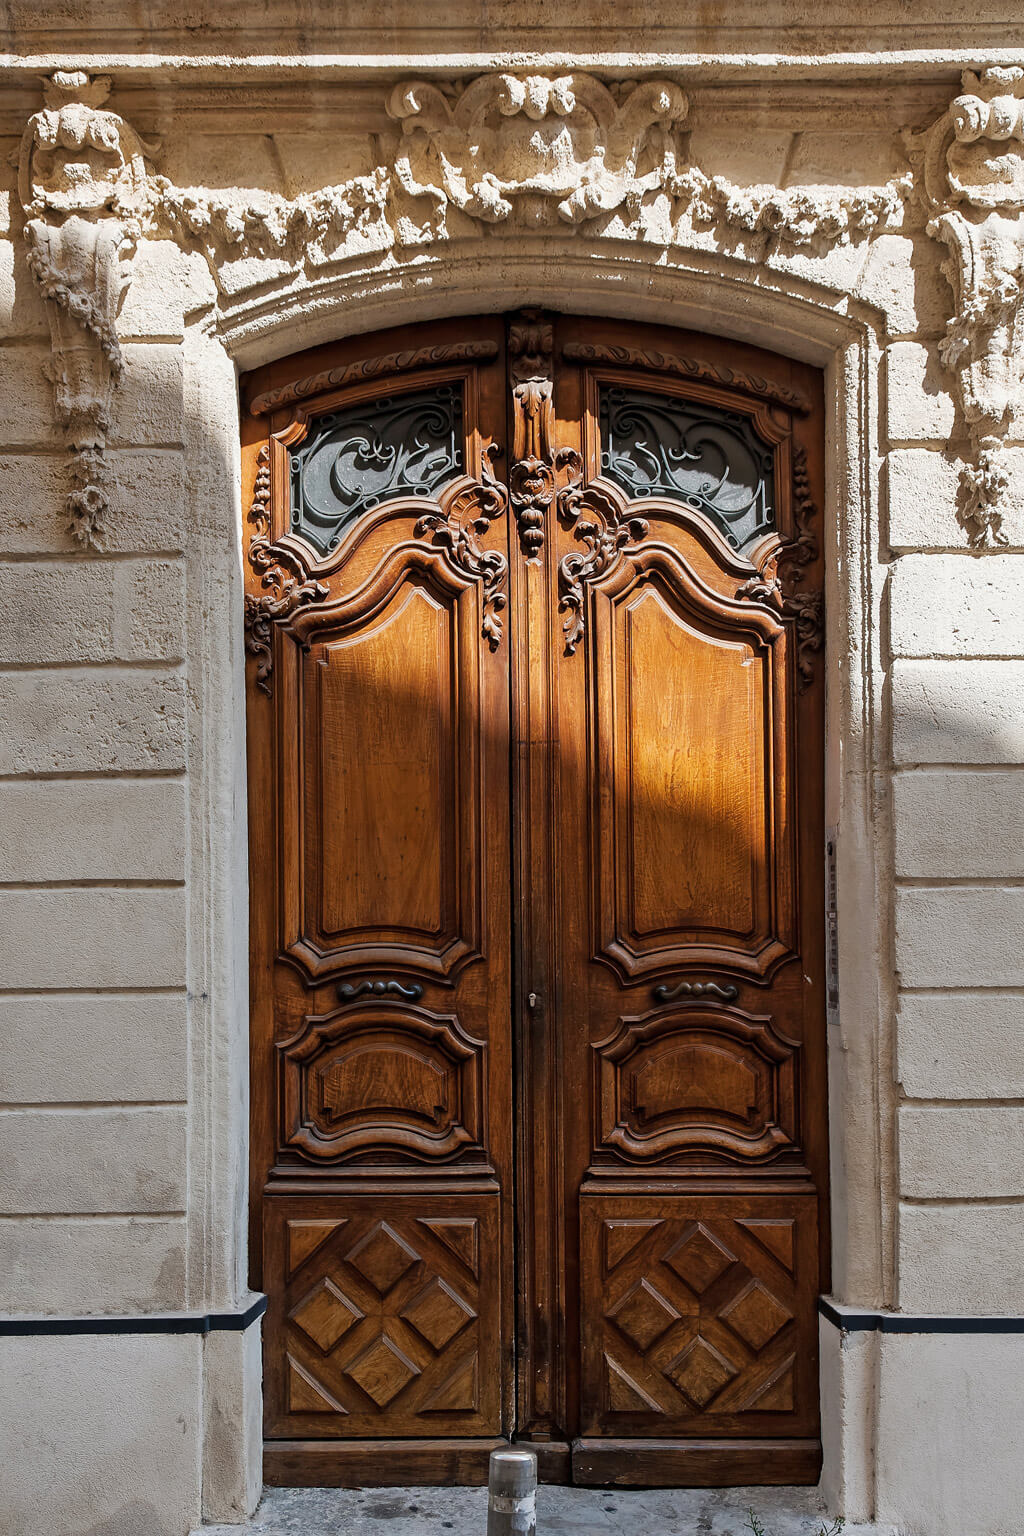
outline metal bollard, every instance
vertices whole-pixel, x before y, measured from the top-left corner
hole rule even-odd
[[[536,1536],[537,1456],[531,1451],[517,1446],[492,1451],[489,1461],[487,1536]]]

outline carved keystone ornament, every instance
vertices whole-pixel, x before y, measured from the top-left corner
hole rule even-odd
[[[388,114],[403,124],[404,150],[395,160],[395,175],[407,193],[433,198],[442,232],[448,204],[477,219],[495,223],[509,219],[517,202],[524,222],[548,223],[550,203],[556,203],[558,217],[571,224],[636,203],[646,193],[664,186],[675,171],[675,149],[671,129],[685,118],[689,103],[678,85],[651,80],[635,87],[619,104],[609,88],[588,74],[559,76],[498,74],[481,76],[452,101],[439,86],[421,81],[397,85],[387,103]]]
[[[66,503],[75,537],[86,546],[102,547],[103,515],[107,508],[103,457],[113,389],[122,372],[122,357],[114,321],[129,275],[124,259],[134,249],[148,195],[145,154],[152,151],[117,114],[101,109],[111,90],[110,79],[77,72],[57,72],[44,85],[45,107],[28,121],[18,154],[19,196],[27,218],[25,229],[29,267],[47,303],[52,349],[50,376],[55,388],[55,409],[70,448],[73,486]]]

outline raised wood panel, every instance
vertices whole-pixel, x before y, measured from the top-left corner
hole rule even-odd
[[[310,897],[319,885],[319,936],[339,947],[355,933],[381,927],[433,944],[451,923],[455,901],[454,839],[453,610],[421,587],[412,585],[401,590],[376,623],[349,637],[324,644],[318,655],[317,796],[307,813],[318,826],[320,841],[306,848]],[[401,784],[401,800],[391,791]]]
[[[466,1148],[482,1151],[486,1045],[463,1034],[457,1019],[388,1002],[371,1007],[356,1005],[306,1019],[300,1032],[280,1045],[285,1144],[311,1157],[333,1160],[376,1152],[422,1160],[448,1159]]]
[[[619,1020],[614,1034],[594,1047],[599,1147],[614,1149],[628,1161],[661,1160],[688,1153],[722,1157],[733,1161],[759,1163],[796,1144],[798,1122],[796,1048],[777,1034],[770,1018],[711,1004],[697,1004],[687,1009],[669,1008]]]
[[[302,904],[285,918],[295,925],[286,942],[287,953],[316,979],[353,964],[399,965],[446,976],[480,953],[481,805],[481,706],[478,593],[451,574],[400,558],[380,573],[345,618],[326,608],[307,640],[299,671],[296,707],[298,878]]]
[[[780,623],[720,600],[673,556],[655,547],[623,566],[617,581],[594,591],[594,671],[603,681],[595,697],[597,819],[591,844],[600,954],[626,981],[686,965],[722,967],[761,977],[792,953],[794,934],[792,858],[789,842],[791,771],[784,721],[786,686],[785,630]]]
[[[694,1437],[800,1436],[817,1433],[817,1226],[814,1196],[671,1196],[625,1200],[584,1195],[581,1200],[583,1280],[583,1435]]]
[[[322,1223],[335,1223],[310,1246],[305,1201],[266,1201],[266,1247],[270,1301],[264,1334],[267,1340],[265,1394],[268,1433],[292,1438],[475,1435],[502,1433],[500,1256],[497,1196],[440,1199],[423,1196],[341,1200],[322,1197],[316,1204]]]

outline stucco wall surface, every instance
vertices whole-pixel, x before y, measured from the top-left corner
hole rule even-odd
[[[818,363],[826,372],[830,487],[819,525],[828,550],[829,818],[838,846],[839,1004],[830,1023],[835,1299],[862,1312],[1002,1318],[1024,1312],[1024,608],[1024,323],[1019,314],[1024,246],[1024,91],[1007,8],[981,7],[963,24],[937,6],[792,11],[783,29],[769,7],[739,5],[715,25],[635,4],[577,6],[587,54],[568,60],[550,12],[461,2],[425,22],[413,6],[196,8],[184,30],[175,7],[0,6],[0,357],[0,1010],[1,1310],[23,1320],[242,1312],[246,1306],[247,942],[238,370],[343,334],[419,319],[534,303],[718,331]],[[251,1508],[258,1480],[258,1326],[202,1337],[34,1334],[5,1340],[14,1534],[176,1533]],[[823,1322],[826,1486],[838,1512],[893,1521],[910,1536],[1000,1536],[1024,1500],[1024,1471],[1010,1431],[1020,1336],[842,1331]],[[508,145],[517,103],[554,76],[571,76],[566,162]],[[590,152],[632,98],[637,128],[626,168]],[[475,138],[444,117],[477,79],[489,106]],[[85,173],[70,124],[97,128]]]

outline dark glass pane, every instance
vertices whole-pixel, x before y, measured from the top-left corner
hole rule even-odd
[[[708,516],[734,548],[741,550],[774,525],[773,454],[761,441],[745,415],[645,390],[603,385],[600,392],[601,472],[633,497],[663,495],[683,502]]]
[[[447,481],[463,472],[462,384],[444,384],[428,390],[382,398],[313,418],[307,438],[290,453],[291,527],[324,555],[337,546],[345,530],[363,513],[397,497],[428,496]]]

